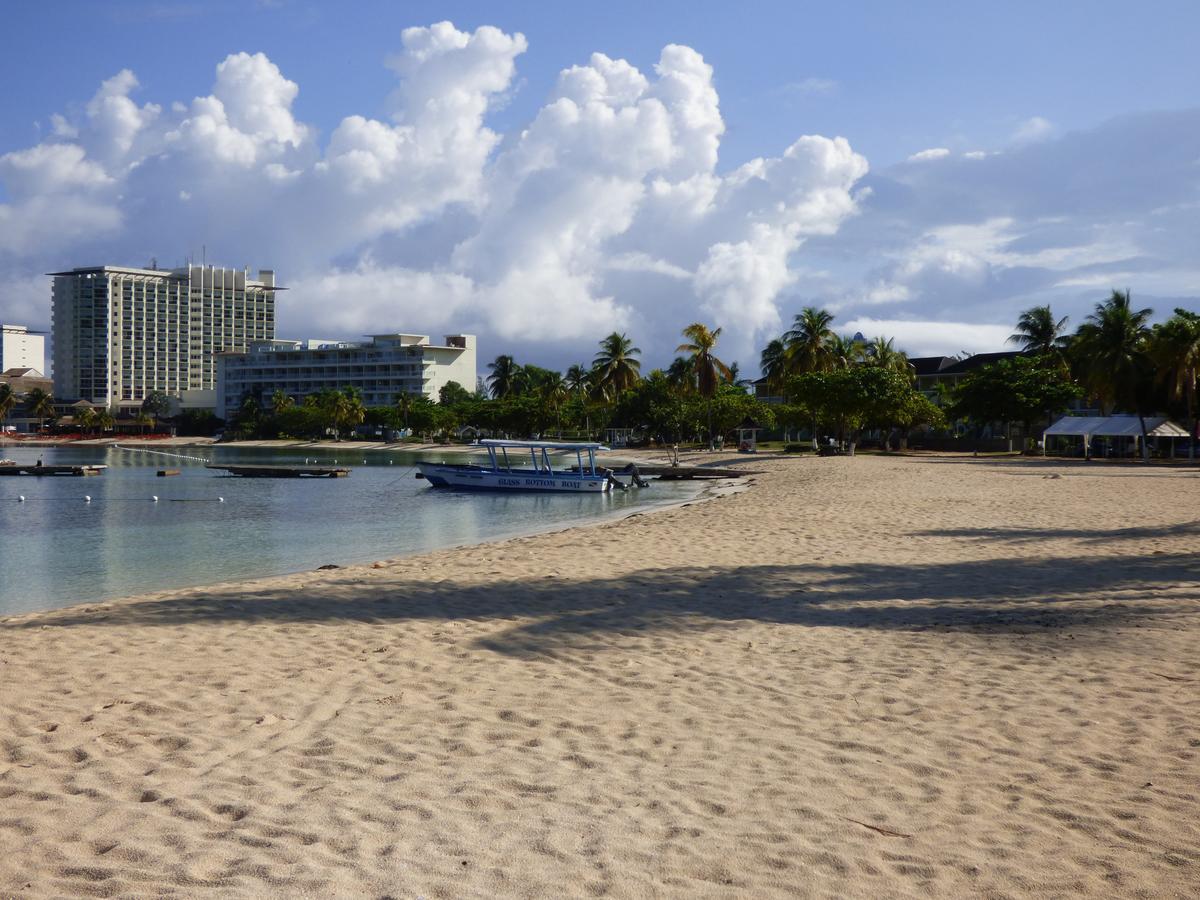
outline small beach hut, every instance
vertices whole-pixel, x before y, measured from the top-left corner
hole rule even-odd
[[[1078,438],[1082,440],[1083,454],[1085,458],[1091,457],[1094,439],[1103,438],[1115,440],[1131,439],[1133,452],[1136,457],[1142,433],[1139,417],[1131,415],[1118,415],[1103,417],[1088,417],[1066,416],[1051,425],[1044,431],[1042,445],[1045,456],[1052,438]],[[1147,438],[1171,438],[1171,456],[1174,457],[1174,438],[1189,436],[1187,431],[1165,417],[1148,415],[1145,420]]]
[[[761,427],[751,418],[747,417],[738,427],[738,452],[757,453],[757,434]]]

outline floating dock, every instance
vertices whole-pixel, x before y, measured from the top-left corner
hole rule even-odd
[[[221,465],[209,464],[205,468],[224,471],[233,476],[255,478],[339,478],[349,476],[350,470],[346,468],[273,465]]]
[[[0,466],[0,475],[17,476],[21,475],[38,477],[51,476],[82,477],[102,474],[108,466],[102,465],[20,465],[8,463]]]
[[[615,476],[637,475],[643,477],[652,477],[663,480],[723,479],[744,477],[762,474],[760,470],[721,468],[705,466],[683,466],[661,465],[637,463],[610,470]]]

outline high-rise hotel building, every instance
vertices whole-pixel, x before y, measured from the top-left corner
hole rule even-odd
[[[55,392],[59,398],[81,398],[113,408],[139,406],[147,394],[157,390],[177,399],[184,408],[211,408],[215,406],[216,353],[245,350],[253,343],[275,338],[275,295],[278,290],[272,270],[259,270],[257,279],[250,279],[249,270],[190,265],[169,270],[100,266],[53,273],[52,349]]]

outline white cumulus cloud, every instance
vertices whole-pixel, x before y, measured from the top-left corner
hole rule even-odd
[[[913,154],[908,157],[908,162],[919,162],[940,159],[950,156],[950,149],[938,147],[926,149]]]
[[[1029,119],[1005,145],[958,154],[936,146],[875,174],[846,138],[805,134],[735,167],[720,164],[724,121],[713,68],[694,48],[669,43],[650,67],[597,52],[565,68],[529,120],[501,135],[491,116],[514,92],[527,39],[489,26],[467,31],[443,22],[398,33],[395,53],[380,65],[382,109],[349,111],[326,136],[298,117],[297,100],[305,89],[264,54],[238,51],[214,60],[213,77],[190,97],[147,97],[132,69],[81,87],[74,114],[53,114],[45,140],[0,156],[0,263],[21,294],[0,296],[0,316],[48,325],[49,283],[40,317],[29,301],[42,272],[103,261],[140,265],[153,256],[168,265],[206,247],[209,261],[274,267],[290,290],[280,299],[280,336],[352,337],[363,332],[469,330],[480,334],[481,350],[559,366],[590,359],[600,336],[626,329],[646,351],[647,366],[667,364],[682,327],[696,320],[723,329],[719,352],[753,370],[759,350],[805,304],[829,305],[847,330],[889,334],[911,352],[999,349],[1021,307],[1062,300],[1072,314],[1110,277],[1179,297],[1199,284],[1192,243],[1200,208],[1188,201],[1200,152],[1197,113],[1165,112],[1115,122],[1083,134],[1061,134],[1042,118]],[[808,78],[796,89],[818,94],[832,87]]]

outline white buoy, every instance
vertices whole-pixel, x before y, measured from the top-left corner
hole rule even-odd
[[[365,465],[367,464],[367,460],[365,458],[362,460],[362,464]]]
[[[157,495],[153,495],[150,499],[154,502],[159,502],[159,498]]]
[[[18,498],[18,502],[25,502],[26,499],[24,495],[19,495]]]
[[[225,502],[223,497],[218,497],[218,502],[221,503]]]
[[[92,497],[89,495],[85,495],[84,499],[86,503],[90,503],[92,501]]]

